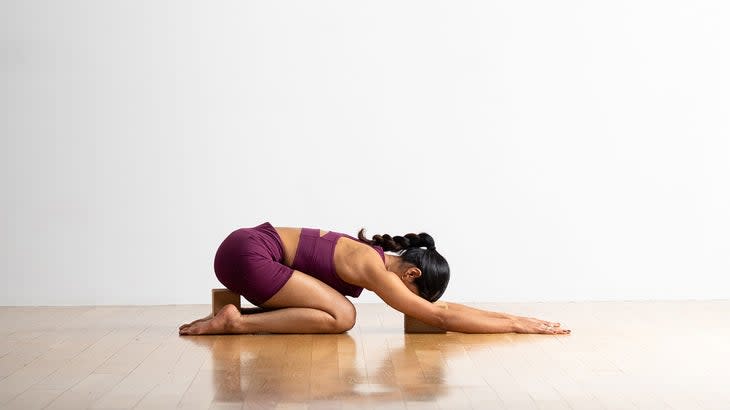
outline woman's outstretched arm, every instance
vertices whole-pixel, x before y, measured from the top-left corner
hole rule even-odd
[[[511,322],[515,333],[530,333],[553,334],[565,334],[570,333],[570,329],[564,329],[560,327],[560,323],[541,320],[536,318],[513,315],[507,313],[483,310],[452,302],[441,302],[445,303],[455,316],[462,318],[466,316],[481,318],[481,320],[496,319]]]
[[[445,311],[447,317],[444,329],[450,331],[455,331],[465,333],[518,333],[520,330],[518,320],[511,318],[503,318],[492,316],[490,312],[474,309],[473,311],[459,310],[451,310],[452,304],[448,303],[448,307]]]
[[[377,279],[369,289],[373,291],[387,304],[399,311],[432,326],[451,331],[466,333],[533,333],[556,334],[569,333],[569,330],[561,329],[558,324],[537,319],[514,317],[495,317],[495,312],[491,312],[460,305],[449,304],[449,308],[445,309],[439,307],[412,293],[394,274],[384,270],[377,274]],[[456,309],[451,309],[452,305]]]

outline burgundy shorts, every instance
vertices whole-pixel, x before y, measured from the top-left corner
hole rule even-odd
[[[250,228],[240,228],[229,234],[220,245],[216,253],[214,263],[214,271],[219,281],[228,289],[243,296],[247,300],[253,304],[259,306],[270,298],[281,289],[293,273],[294,269],[283,264],[283,244],[277,232],[269,222],[265,222],[257,226]]]

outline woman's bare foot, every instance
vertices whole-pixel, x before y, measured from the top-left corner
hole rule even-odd
[[[242,316],[236,305],[230,304],[225,306],[214,316],[208,319],[201,319],[190,324],[181,326],[179,333],[181,335],[195,335],[218,334],[232,334],[245,333],[242,327]]]
[[[179,330],[181,330],[194,324],[199,322],[211,319],[215,316],[212,313],[207,316],[203,318],[195,320],[192,322],[185,324],[181,325],[179,328]]]

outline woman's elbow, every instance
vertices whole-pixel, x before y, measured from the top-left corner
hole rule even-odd
[[[449,330],[449,313],[451,313],[447,309],[443,308],[443,309],[439,308],[437,312],[434,319],[434,323],[432,325],[441,329]]]

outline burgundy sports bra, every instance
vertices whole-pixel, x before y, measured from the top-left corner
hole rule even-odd
[[[332,231],[327,232],[324,236],[320,236],[320,230],[312,228],[302,228],[298,245],[292,265],[292,268],[314,277],[329,285],[342,294],[354,297],[358,297],[364,288],[347,283],[337,275],[334,264],[334,252],[336,243],[339,238],[344,236],[357,241],[362,242],[358,239],[346,234]],[[383,248],[376,245],[369,245],[379,253],[384,262],[385,258]]]

